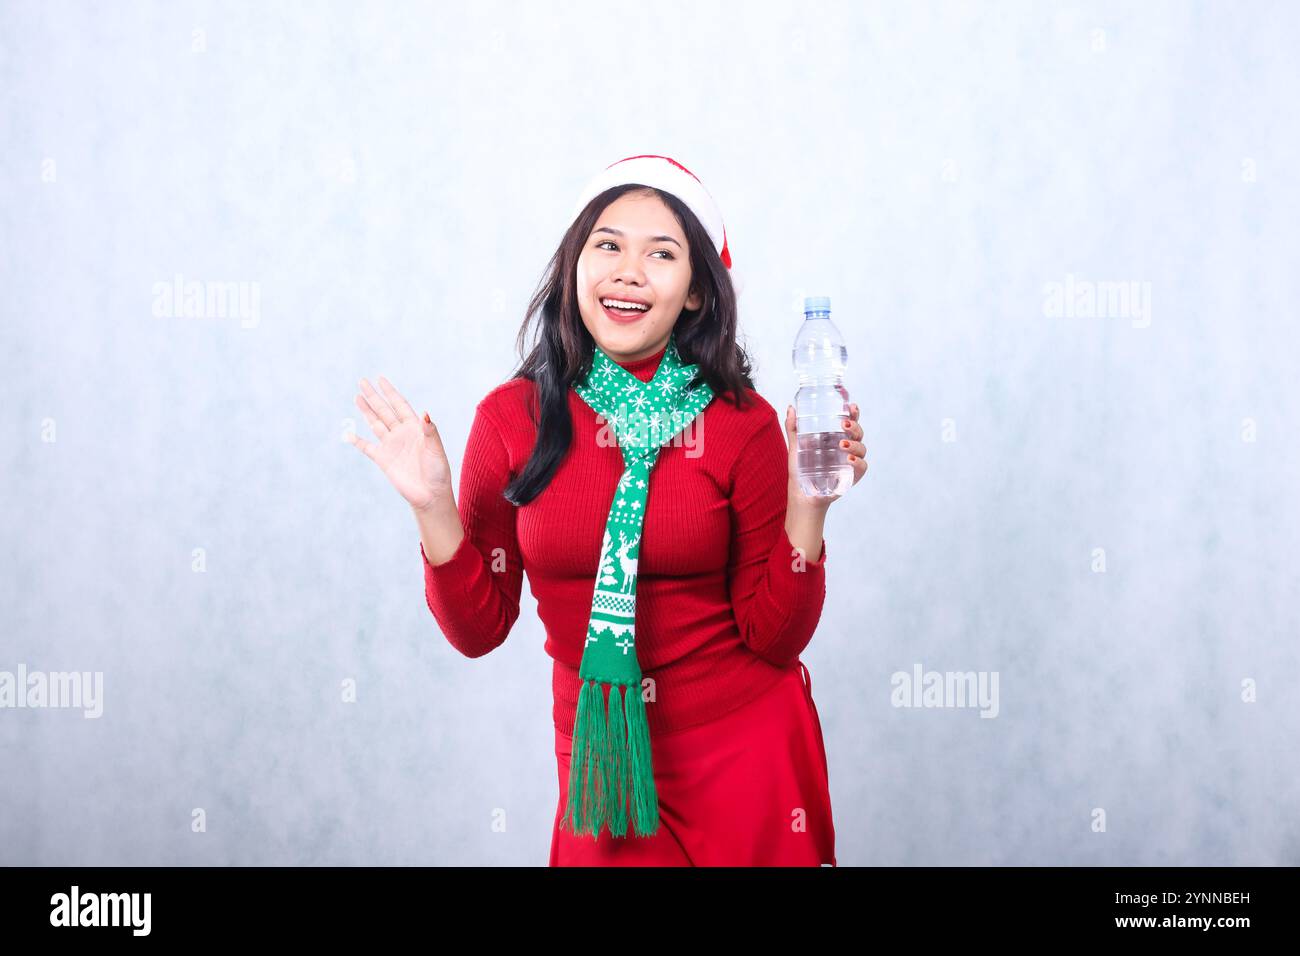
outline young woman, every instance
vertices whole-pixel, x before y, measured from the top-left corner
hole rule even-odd
[[[379,441],[352,440],[382,470],[413,510],[419,530],[427,605],[449,641],[468,658],[481,656],[503,643],[518,615],[523,572],[527,571],[553,662],[554,719],[559,790],[550,865],[836,865],[825,750],[808,671],[799,657],[818,624],[825,595],[823,524],[831,498],[807,497],[797,481],[795,411],[787,406],[783,431],[774,408],[754,390],[748,358],[736,342],[737,308],[722,217],[696,176],[666,156],[636,156],[614,163],[590,180],[518,334],[521,357],[529,325],[540,315],[533,345],[514,376],[478,402],[460,474],[458,504],[439,431],[426,411],[422,418],[382,375],[377,392],[364,378],[356,400]],[[867,469],[857,406],[850,406],[842,444],[858,482]]]

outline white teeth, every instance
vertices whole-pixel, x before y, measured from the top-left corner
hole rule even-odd
[[[619,300],[610,298],[600,300],[603,305],[615,308],[624,308],[630,310],[635,310],[648,311],[648,306],[638,303],[634,303],[623,300]]]

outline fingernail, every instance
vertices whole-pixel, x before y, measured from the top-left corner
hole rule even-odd
[[[846,440],[844,440],[840,442],[841,446],[842,447],[846,448],[849,446],[849,442]]]

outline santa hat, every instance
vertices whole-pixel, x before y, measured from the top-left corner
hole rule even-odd
[[[682,165],[669,157],[656,155],[637,155],[620,160],[608,166],[588,182],[575,205],[571,218],[575,219],[585,206],[596,196],[612,187],[633,183],[649,186],[674,195],[684,203],[699,220],[712,240],[724,266],[731,269],[731,261],[722,216],[715,202],[697,177]]]

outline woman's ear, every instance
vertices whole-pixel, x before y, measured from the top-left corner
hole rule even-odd
[[[698,286],[692,285],[689,293],[684,305],[685,309],[693,312],[699,310],[703,302],[703,296]]]

